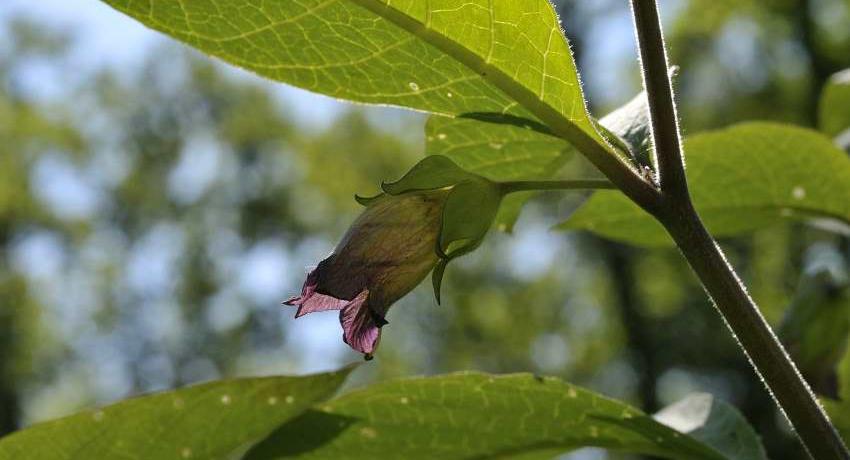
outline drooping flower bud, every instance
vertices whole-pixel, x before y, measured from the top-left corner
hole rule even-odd
[[[346,343],[369,357],[378,343],[381,327],[386,323],[385,316],[389,307],[419,284],[439,261],[435,249],[440,228],[442,208],[449,191],[444,189],[396,195],[383,195],[372,200],[346,233],[332,254],[321,262],[308,276],[300,295],[284,303],[298,307],[297,317],[317,311],[340,310],[340,320],[344,331],[343,338]]]
[[[503,193],[496,184],[482,177],[463,170],[446,157],[433,155],[422,160],[397,182],[382,184],[383,194],[369,199],[357,199],[367,207],[349,229],[331,255],[320,263],[307,277],[300,295],[283,303],[299,307],[295,317],[318,311],[339,310],[344,342],[370,358],[380,338],[380,328],[386,324],[385,316],[390,306],[413,289],[433,270],[432,280],[438,303],[442,276],[448,262],[477,248],[493,222]]]

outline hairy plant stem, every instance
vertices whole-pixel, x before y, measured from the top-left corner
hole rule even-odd
[[[668,231],[692,268],[773,397],[791,423],[809,454],[816,460],[838,459],[845,460],[850,459],[850,454],[812,392],[729,264],[718,246],[701,221],[692,203],[688,189],[672,88],[667,70],[668,65],[656,0],[631,0],[640,53],[644,84],[648,96],[651,124],[661,189],[658,206],[647,206]]]
[[[504,194],[524,191],[563,190],[581,190],[604,189],[616,189],[617,187],[609,181],[604,179],[584,179],[582,180],[554,180],[532,181],[514,181],[500,182],[499,186]]]

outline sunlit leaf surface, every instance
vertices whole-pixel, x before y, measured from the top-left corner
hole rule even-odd
[[[571,51],[552,6],[547,0],[513,2],[433,0],[380,1],[376,0],[310,0],[250,3],[239,0],[104,0],[109,4],[152,27],[214,56],[267,77],[327,95],[354,101],[395,105],[447,115],[506,115],[527,119],[550,119],[576,128],[594,140],[602,141],[588,118]]]
[[[627,405],[552,378],[541,378],[526,374],[497,376],[475,373],[466,373],[435,377],[410,379],[377,384],[343,396],[321,405],[286,424],[248,453],[247,460],[264,460],[294,457],[320,459],[363,459],[386,458],[413,459],[457,459],[502,458],[548,459],[559,453],[585,446],[597,446],[622,451],[647,453],[662,457],[693,460],[726,458],[716,449],[688,435],[680,433]]]
[[[227,459],[266,435],[279,425],[297,416],[314,404],[331,396],[343,382],[350,369],[337,372],[300,377],[278,377],[225,380],[127,400],[113,405],[40,424],[15,433],[0,440],[0,459],[40,459],[51,460],[74,459]]]
[[[726,129],[692,136],[686,140],[685,147],[688,181],[695,205],[707,227],[716,237],[731,236],[787,220],[801,220],[813,222],[838,231],[846,231],[850,222],[850,159],[825,136],[810,130],[781,124],[752,122],[736,125]],[[617,192],[602,191],[597,193],[564,224],[563,228],[588,230],[610,238],[640,245],[661,245],[673,244],[659,223]]]

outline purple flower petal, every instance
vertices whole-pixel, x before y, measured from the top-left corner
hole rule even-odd
[[[369,291],[365,289],[340,312],[340,321],[344,330],[343,339],[346,343],[354,349],[367,355],[371,355],[376,347],[380,334],[380,327],[387,323],[386,321],[370,309],[367,303],[366,303]]]
[[[287,305],[299,307],[296,314],[296,318],[300,317],[306,314],[320,311],[335,310],[341,309],[347,305],[349,301],[342,299],[338,299],[332,296],[321,294],[316,292],[318,281],[317,270],[313,270],[309,274],[302,288],[302,292],[300,296],[293,297],[283,303]]]

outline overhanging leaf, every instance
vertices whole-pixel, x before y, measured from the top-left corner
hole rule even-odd
[[[688,435],[714,448],[730,459],[743,460],[760,460],[768,458],[757,434],[738,410],[706,393],[695,393],[663,409],[653,416],[657,421]]]
[[[407,0],[395,1],[365,0],[309,0],[254,3],[247,7],[243,0],[142,1],[128,0],[105,0],[108,4],[146,24],[207,53],[267,77],[330,96],[368,103],[389,104],[453,116],[499,114],[558,125],[565,134],[593,140],[605,146],[588,116],[571,52],[552,5],[546,0],[506,1],[476,0],[459,3],[453,0]]]
[[[428,119],[425,128],[427,154],[448,157],[465,170],[495,181],[543,179],[550,177],[573,154],[573,148],[562,139],[543,133],[533,128],[506,123],[502,124],[484,122],[472,119],[433,116]]]
[[[265,436],[281,424],[301,414],[314,404],[333,396],[352,368],[347,368],[337,372],[298,377],[247,378],[214,382],[127,400],[110,406],[35,425],[0,440],[0,459],[31,459],[60,460],[64,459],[139,460],[175,458],[228,459],[234,453],[244,449]]]
[[[823,135],[807,129],[773,123],[750,122],[717,131],[691,136],[685,143],[688,181],[696,208],[711,232],[717,237],[731,236],[788,220],[813,222],[844,232],[850,223],[850,158]],[[588,230],[610,238],[640,245],[667,245],[672,243],[660,224],[618,192],[599,191],[560,227]]]
[[[850,69],[847,69],[831,76],[827,82],[821,95],[819,103],[819,128],[831,137],[835,137],[846,131],[850,136],[850,114]]]
[[[283,425],[246,455],[246,460],[268,460],[296,457],[307,459],[354,459],[401,458],[409,460],[438,458],[447,459],[498,458],[548,459],[559,453],[586,446],[597,446],[625,452],[643,453],[668,458],[693,460],[730,458],[692,437],[675,431],[625,404],[551,378],[541,378],[526,374],[495,376],[477,373],[465,373],[381,383],[339,397]]]

